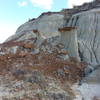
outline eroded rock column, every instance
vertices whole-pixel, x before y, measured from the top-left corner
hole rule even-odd
[[[74,57],[75,57],[79,60],[78,48],[77,37],[77,29],[74,27],[63,27],[65,28],[60,28],[58,29],[61,35],[61,37],[60,42],[64,45],[66,50],[68,51],[69,55],[69,56]]]

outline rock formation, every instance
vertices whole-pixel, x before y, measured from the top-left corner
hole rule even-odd
[[[41,15],[36,19],[33,18],[19,27],[14,35],[10,37],[2,44],[0,44],[0,99],[3,100],[99,100],[100,96],[100,67],[99,69],[100,63],[100,40],[99,42],[100,34],[100,24],[99,26],[100,20],[100,0],[95,0],[92,2],[83,4],[82,6],[76,6],[72,9],[64,9],[59,12],[48,12]]]
[[[100,65],[100,59],[99,61],[100,57],[99,53],[100,49],[100,44],[99,40],[100,36],[99,32],[100,24],[99,26],[100,21],[99,14],[99,9],[95,9],[88,11],[74,15],[70,20],[68,24],[68,26],[73,26],[78,27],[78,37],[79,49],[81,56],[82,60],[86,62],[94,68],[95,68]]]
[[[24,32],[35,29],[39,30],[41,33],[43,35],[47,37],[50,37],[58,35],[57,32],[57,30],[58,28],[63,26],[64,20],[64,16],[60,14],[53,14],[49,15],[44,15],[40,17],[35,20],[27,22],[21,26],[20,26],[16,32],[16,34],[26,33]],[[44,28],[45,26],[45,30]]]
[[[75,57],[78,59],[79,59],[78,51],[78,47],[77,36],[77,29],[74,27],[65,27],[63,28],[59,28],[59,30],[61,34],[61,38],[60,43],[62,43],[65,47],[65,48],[69,53],[70,56]]]

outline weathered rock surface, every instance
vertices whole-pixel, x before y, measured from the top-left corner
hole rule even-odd
[[[99,56],[100,52],[99,53],[100,49],[100,40],[99,42],[100,34],[100,30],[99,32],[100,27],[99,22],[100,24],[100,15],[99,13],[100,9],[95,9],[93,10],[92,10],[81,13],[74,15],[73,15],[68,24],[68,26],[76,26],[78,29],[78,35],[79,49],[82,60],[86,62],[92,66],[95,67],[99,65],[100,63],[100,54]]]
[[[81,86],[78,88],[81,92],[82,93],[82,97],[84,97],[84,100],[99,100],[100,96],[100,68],[97,69],[91,74],[83,80],[83,82],[82,86]],[[88,94],[88,95],[87,96],[87,94]]]
[[[36,33],[33,32],[33,30],[29,31],[22,32],[21,34],[16,34],[10,37],[6,40],[6,42],[11,40],[18,41],[23,41],[29,39],[33,39],[37,37]]]
[[[74,27],[65,27],[63,28],[59,28],[59,30],[61,35],[60,38],[61,36],[60,43],[62,43],[65,47],[65,48],[68,52],[70,56],[75,57],[79,60],[80,59],[78,51],[78,46],[77,33],[77,29]]]
[[[20,34],[25,32],[26,31],[31,31],[34,29],[40,30],[39,31],[42,35],[46,37],[50,37],[55,36],[59,34],[58,32],[58,28],[60,27],[64,27],[63,26],[65,20],[64,19],[64,15],[62,14],[53,14],[49,15],[45,15],[40,17],[35,20],[26,22],[26,23],[19,27],[17,31],[16,30],[16,34]]]

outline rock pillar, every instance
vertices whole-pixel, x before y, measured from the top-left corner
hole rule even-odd
[[[65,28],[60,28],[58,29],[61,35],[61,37],[60,42],[64,45],[66,50],[69,52],[69,56],[73,57],[77,57],[75,58],[79,59],[78,47],[77,36],[77,29],[74,27],[63,27]]]

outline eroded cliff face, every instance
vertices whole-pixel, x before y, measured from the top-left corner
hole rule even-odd
[[[57,13],[59,14],[54,14],[46,15],[48,14],[43,15],[40,17],[34,20],[27,22],[21,26],[20,26],[16,32],[16,36],[15,35],[6,41],[14,39],[14,37],[19,36],[24,33],[28,33],[28,32],[33,30],[34,29],[38,29],[40,33],[44,38],[48,38],[50,37],[59,35],[60,37],[60,34],[58,30],[58,28],[60,28],[64,26],[75,27],[73,26],[77,27],[78,37],[78,43],[79,47],[77,48],[79,51],[79,53],[81,60],[87,62],[90,66],[94,66],[92,67],[93,69],[95,68],[99,65],[100,61],[99,62],[100,57],[99,53],[100,49],[100,45],[99,38],[100,37],[99,30],[100,24],[99,26],[100,20],[100,16],[99,12],[100,12],[99,8],[97,8],[92,10],[76,13],[78,14],[74,14],[70,15],[73,17],[68,18],[69,15],[66,10],[65,13],[66,14]]]
[[[80,13],[72,16],[72,17],[67,25],[70,26],[76,26],[78,30],[78,38],[79,48],[81,59],[86,62],[90,65],[94,67],[92,68],[95,68],[100,65],[100,41],[99,42],[100,36],[100,24],[99,26],[100,22],[100,9],[95,9],[93,10],[92,10]]]
[[[59,34],[57,30],[58,30],[59,27],[63,27],[64,21],[65,23],[64,16],[63,14],[52,14],[50,15],[44,15],[40,17],[35,20],[27,22],[25,24],[18,28],[18,31],[17,29],[16,34],[20,34],[30,30],[36,29],[39,30],[42,35],[46,37],[50,37],[55,36]]]

